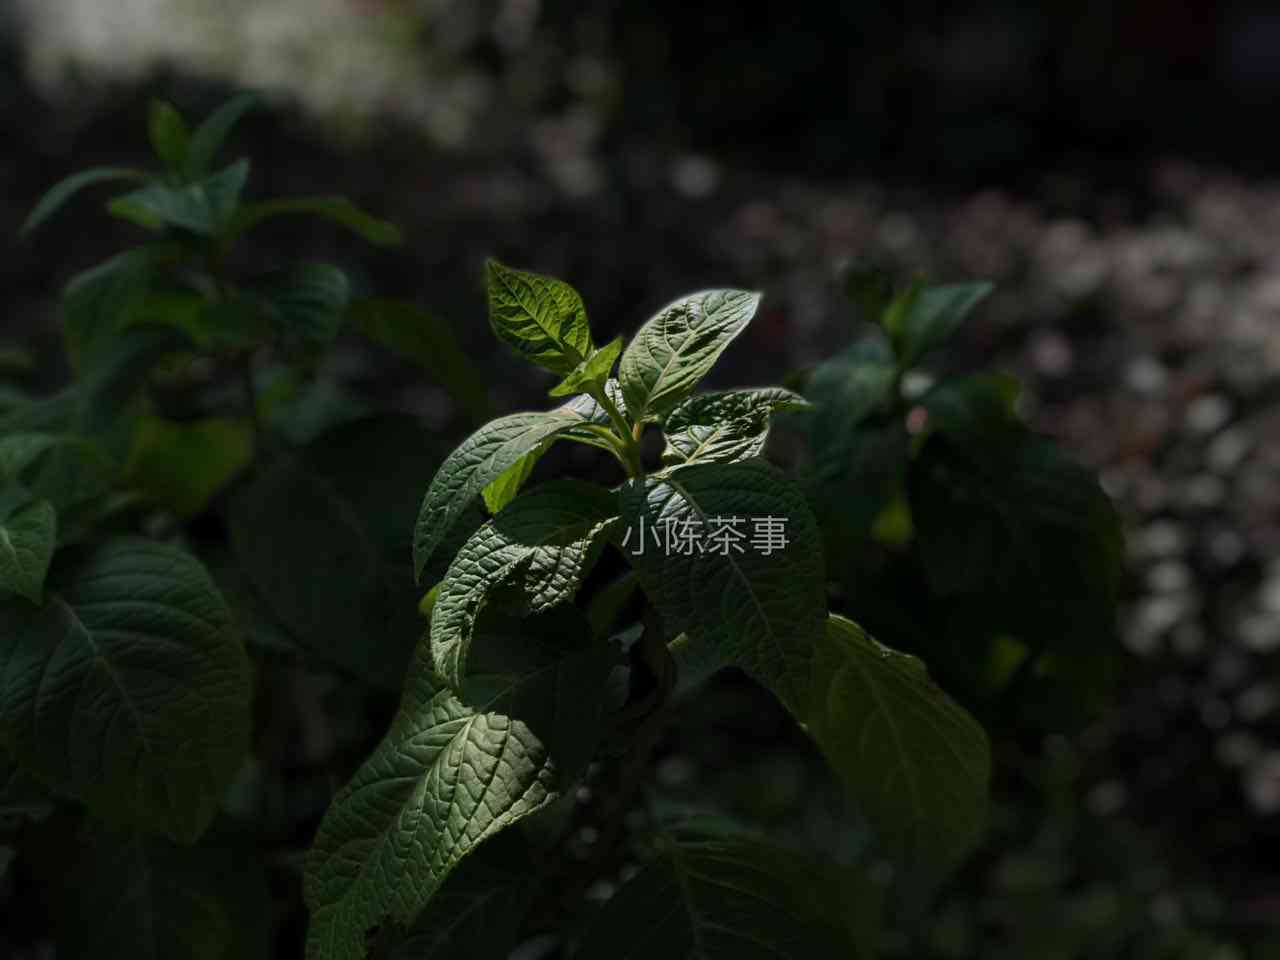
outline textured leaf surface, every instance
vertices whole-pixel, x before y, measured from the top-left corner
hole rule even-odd
[[[79,857],[60,887],[57,905],[59,925],[58,956],[67,960],[171,960],[178,957],[193,960],[265,960],[269,955],[269,892],[255,849],[209,838],[198,847],[181,847],[159,838],[93,824],[78,849]]]
[[[666,444],[662,459],[667,463],[728,462],[759,456],[764,451],[768,436],[770,416],[774,411],[803,409],[810,406],[801,396],[783,388],[766,388],[728,391],[695,395],[678,404],[662,423]]]
[[[659,857],[644,868],[604,905],[573,960],[647,960],[664,956],[684,960],[764,960],[871,957],[876,954],[860,949],[863,938],[852,928],[854,892],[872,896],[869,884],[857,884],[840,869],[745,837],[665,837]]]
[[[38,500],[18,506],[6,516],[0,511],[0,590],[18,594],[37,604],[42,603],[44,582],[54,550],[57,536],[57,520],[55,508],[46,500]]]
[[[21,233],[26,234],[34,230],[70,200],[75,194],[88,187],[103,182],[126,180],[142,180],[147,176],[144,172],[125,168],[93,168],[73,175],[59,182],[44,195],[21,226]]]
[[[905,870],[928,873],[949,867],[976,842],[985,826],[990,776],[990,746],[981,726],[932,682],[922,661],[882,646],[848,619],[832,614],[813,665],[813,684],[806,716],[807,728],[863,809],[885,848]]]
[[[598,349],[580,364],[559,384],[549,391],[549,395],[554,397],[588,392],[592,384],[602,384],[608,380],[623,346],[623,337],[618,337],[606,345]]]
[[[616,515],[615,497],[605,488],[579,481],[565,480],[549,482],[519,497],[478,530],[462,548],[446,573],[431,617],[430,638],[433,659],[442,677],[456,689],[462,682],[472,631],[491,593],[501,587],[513,587],[531,612],[541,612],[571,600],[602,548],[606,526]]]
[[[415,575],[420,578],[427,561],[451,525],[477,495],[546,441],[600,421],[603,412],[588,398],[577,398],[551,411],[516,413],[492,421],[479,429],[452,452],[438,470],[422,501],[414,533],[414,553]]]
[[[486,265],[490,323],[496,335],[533,362],[563,376],[569,375],[594,352],[585,308],[578,293],[567,284],[554,278],[509,268],[490,259]]]
[[[381,745],[333,801],[306,862],[304,890],[311,917],[307,943],[308,960],[358,960],[367,954],[367,933],[389,922],[407,925],[417,917],[460,861],[485,839],[553,802],[592,752],[600,733],[603,689],[614,655],[603,643],[574,649],[571,636],[539,635],[536,623],[503,621],[478,637],[467,683],[460,696],[433,684],[428,644],[420,644],[399,711]]]
[[[640,328],[620,359],[618,380],[635,423],[660,417],[687,396],[712,367],[728,344],[741,333],[753,316],[760,300],[760,294],[741,290],[707,290],[684,297],[666,306]]]
[[[247,752],[251,687],[249,663],[232,629],[229,611],[200,563],[180,549],[128,537],[60,556],[50,573],[44,607],[38,608],[15,598],[0,598],[0,735],[19,760],[61,792],[77,797],[105,819],[167,834],[180,842],[190,842],[202,832],[216,809],[217,799]]]
[[[622,520],[631,528],[633,542],[624,549],[662,617],[667,636],[687,632],[690,645],[700,648],[699,661],[711,658],[739,667],[772,690],[795,713],[805,703],[812,654],[821,636],[826,611],[823,563],[815,521],[801,493],[780,471],[761,460],[727,464],[699,464],[672,470],[669,475],[633,480],[621,489]],[[664,532],[690,522],[700,525],[704,537],[709,536],[716,518],[743,517],[747,539],[738,550],[673,553],[648,540],[642,555],[634,555],[640,536],[670,540]],[[753,547],[755,521],[773,517],[785,532],[786,545],[770,553]]]

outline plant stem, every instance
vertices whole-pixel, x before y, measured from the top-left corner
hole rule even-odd
[[[589,389],[590,394],[607,414],[612,422],[626,457],[624,464],[629,476],[635,478],[642,477],[644,472],[640,454],[639,436],[643,428],[642,424],[631,425],[608,396],[607,392],[601,384],[595,382]]]

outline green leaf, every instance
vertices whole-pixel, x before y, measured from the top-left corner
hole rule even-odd
[[[220,795],[248,751],[251,685],[249,662],[232,628],[230,614],[203,567],[189,554],[168,545],[124,537],[90,549],[60,553],[49,574],[44,607],[0,596],[0,741],[26,766],[59,791],[78,798],[106,820],[165,834],[185,844],[199,836],[213,817]]]
[[[177,248],[168,244],[149,244],[126,251],[74,276],[65,287],[62,297],[65,342],[73,370],[82,371],[134,320],[134,314],[143,303],[157,268],[173,262],[179,255]]]
[[[554,438],[544,441],[528,453],[523,456],[482,490],[482,497],[486,508],[491,515],[495,515],[517,497],[525,482],[530,478],[537,463],[554,442]]]
[[[103,182],[125,180],[145,180],[149,175],[143,171],[123,168],[95,168],[80,172],[61,181],[47,192],[40,200],[24,222],[19,233],[25,235],[30,233],[56,212],[78,192],[90,186]]]
[[[16,479],[22,473],[37,462],[45,453],[64,443],[75,442],[69,437],[55,433],[30,431],[0,436],[0,480]]]
[[[580,296],[571,286],[555,278],[509,268],[490,258],[485,262],[490,324],[499,339],[513,347],[529,360],[563,376],[570,376],[594,351],[586,311]]]
[[[910,367],[924,353],[948,339],[971,312],[995,288],[989,281],[924,287],[919,293],[892,323],[885,326],[892,337],[900,366],[904,368]]]
[[[821,636],[826,611],[825,576],[816,523],[802,493],[780,471],[763,461],[750,460],[729,464],[697,464],[624,484],[620,494],[622,518],[631,530],[624,551],[661,616],[668,638],[685,631],[703,659],[739,667],[770,689],[796,714],[805,702],[812,654]],[[739,518],[744,539],[737,544],[712,545],[718,524]],[[682,532],[698,533],[708,549],[671,552],[672,540],[683,547]],[[781,539],[767,536],[770,527]],[[643,553],[635,554],[645,537]]]
[[[461,685],[472,633],[490,595],[500,587],[514,587],[530,612],[541,612],[571,600],[604,546],[603,534],[617,513],[613,494],[604,488],[574,479],[549,482],[519,497],[478,530],[461,549],[446,574],[431,617],[430,638],[433,660],[443,679],[455,689]]]
[[[255,304],[260,306],[280,339],[289,345],[329,343],[337,336],[350,300],[350,285],[345,273],[337,267],[322,263],[298,263],[260,279],[253,284],[250,295]]]
[[[307,939],[307,960],[357,960],[366,956],[369,932],[388,923],[407,925],[418,917],[456,866],[484,840],[555,801],[594,752],[602,728],[604,683],[617,653],[599,642],[577,647],[571,642],[588,634],[582,620],[557,615],[547,620],[502,621],[486,626],[477,638],[468,679],[461,696],[433,684],[429,645],[420,643],[398,712],[380,746],[332,802],[307,859],[303,892],[312,917]]]
[[[232,98],[209,115],[197,128],[190,137],[187,145],[185,170],[187,180],[197,180],[207,175],[211,168],[214,157],[235,125],[246,111],[257,103],[257,94],[245,93]]]
[[[188,131],[182,117],[171,104],[161,100],[153,100],[150,106],[148,118],[148,131],[153,150],[164,166],[174,173],[180,173],[184,168],[188,137]]]
[[[712,367],[729,343],[743,331],[757,309],[761,294],[739,290],[708,290],[683,297],[666,306],[640,328],[621,358],[618,378],[633,421],[637,423],[659,418],[687,396]]]
[[[182,186],[171,186],[156,182],[113,200],[109,207],[113,212],[146,225],[168,225],[182,228],[204,236],[213,236],[226,226],[237,209],[240,196],[247,181],[250,165],[248,159],[242,159],[222,171],[197,182]]]
[[[82,435],[103,439],[99,434],[107,431],[125,406],[146,385],[149,374],[163,359],[190,346],[190,341],[176,330],[154,327],[127,329],[111,340],[94,356],[92,366],[85,370],[77,397],[76,422]]]
[[[806,388],[806,396],[819,407],[810,425],[810,444],[814,454],[814,469],[819,478],[828,479],[832,473],[838,473],[857,446],[859,426],[871,415],[889,404],[896,375],[893,354],[885,337],[877,332],[861,339],[817,368],[810,378]]]
[[[266,960],[270,955],[270,895],[256,849],[240,843],[207,841],[198,847],[181,847],[162,839],[89,822],[69,873],[57,886],[58,956],[67,960],[112,960],[116,958],[159,960],[180,957],[195,960]]]
[[[486,842],[455,870],[411,926],[386,952],[374,954],[387,960],[455,960],[460,957],[507,958],[518,944],[523,920],[534,892],[530,877],[537,869],[532,857],[522,844],[509,841],[513,835],[505,833]]]
[[[994,428],[989,420],[967,425],[944,422],[920,450],[910,472],[908,489],[921,564],[930,587],[941,596],[952,596],[979,591],[990,606],[991,626],[1068,650],[1107,645],[1114,637],[1116,605],[1123,558],[1123,537],[1117,513],[1093,473],[1071,460],[1051,441],[1015,424]]]
[[[15,593],[38,605],[43,604],[43,587],[57,539],[57,516],[54,507],[46,500],[36,500],[6,512],[0,510],[0,590]]]
[[[549,395],[555,397],[587,392],[594,386],[603,384],[609,379],[616,361],[623,348],[623,338],[619,336],[605,346],[597,349],[558,384],[549,391]]]
[[[488,416],[489,406],[485,376],[462,348],[448,325],[434,314],[410,302],[386,299],[355,300],[349,307],[348,315],[353,328],[364,336],[413,360],[442,385],[471,416],[481,420]]]
[[[1021,424],[1017,407],[1022,385],[1014,376],[1001,372],[985,371],[980,373],[945,380],[928,391],[919,402],[927,414],[925,425],[928,432],[939,430],[960,437],[975,437],[977,433],[989,431],[1002,432],[1004,428]]]
[[[229,537],[237,562],[263,603],[303,648],[365,682],[394,690],[401,682],[414,638],[414,595],[410,584],[402,583],[396,590],[385,568],[383,547],[348,497],[302,458],[289,458],[273,465],[236,494],[229,507]],[[410,621],[402,634],[390,628],[393,623],[403,623]]]
[[[662,456],[664,463],[730,462],[763,455],[768,436],[770,416],[774,411],[807,409],[810,405],[803,397],[782,388],[771,387],[727,391],[695,395],[678,404],[662,423],[666,446]]]
[[[573,960],[647,960],[658,956],[685,960],[778,960],[782,958],[874,958],[874,935],[855,926],[869,911],[854,898],[876,899],[877,893],[868,882],[856,880],[847,870],[788,851],[750,837],[692,835],[662,838],[658,858],[649,863],[601,908]]]
[[[420,581],[423,569],[438,544],[452,524],[477,495],[547,440],[570,434],[588,424],[601,422],[602,411],[588,398],[576,398],[553,411],[517,413],[494,420],[479,429],[452,452],[438,470],[422,501],[415,527],[413,550],[415,575]]]
[[[311,214],[334,222],[351,230],[375,245],[387,247],[399,245],[402,239],[400,230],[393,224],[373,217],[343,195],[328,196],[310,196],[283,198],[243,206],[237,213],[229,230],[229,238],[234,240],[262,222],[279,216],[293,214]]]
[[[142,489],[154,501],[183,517],[195,517],[252,462],[254,447],[253,428],[247,420],[219,417],[180,422],[153,416],[142,417],[134,430],[132,447],[125,468],[125,481]]]
[[[981,726],[932,682],[922,661],[878,644],[851,621],[833,613],[827,622],[824,638],[813,661],[812,685],[803,722],[860,805],[885,849],[909,875],[928,876],[952,866],[976,842],[985,826],[991,770],[990,745]]]

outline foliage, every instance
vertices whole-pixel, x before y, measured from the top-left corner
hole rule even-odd
[[[410,416],[332,416],[321,393],[326,350],[348,331],[421,362],[473,414],[487,406],[485,383],[439,321],[416,305],[361,295],[334,264],[276,263],[242,276],[232,253],[261,221],[287,212],[327,216],[377,244],[399,235],[342,197],[246,201],[247,159],[216,170],[214,159],[252,98],[237,97],[190,132],[174,107],[156,103],[148,126],[160,171],[90,171],[55,186],[24,225],[33,230],[81,189],[124,178],[140,183],[106,209],[148,232],[150,239],[71,279],[63,298],[65,346],[76,379],[57,395],[17,403],[0,418],[0,751],[5,861],[42,877],[58,924],[60,955],[268,956],[272,920],[238,922],[264,906],[262,873],[280,874],[305,904],[307,958],[505,956],[530,935],[552,934],[561,956],[874,956],[888,896],[920,907],[981,839],[987,816],[992,751],[985,726],[932,680],[927,662],[976,710],[1013,685],[1075,698],[1108,650],[1119,532],[1094,479],[1018,421],[1008,381],[985,374],[943,380],[918,397],[907,388],[912,368],[951,333],[988,291],[983,285],[892,289],[869,273],[850,280],[856,301],[880,326],[790,388],[697,389],[754,317],[758,292],[708,289],[671,301],[628,339],[597,346],[582,298],[564,281],[488,262],[489,320],[498,339],[555,376],[547,392],[559,405],[491,419],[448,452]],[[855,857],[794,846],[706,807],[664,809],[650,774],[674,718],[724,668],[746,676],[784,710],[798,746],[856,811],[870,841]],[[333,733],[315,778],[321,794],[301,816],[272,799],[300,789],[263,732],[271,716],[307,705],[302,677],[330,677],[330,702],[289,721],[289,729]],[[586,445],[622,474],[614,485],[542,473],[557,442]],[[577,797],[609,782],[596,855],[578,856],[570,830]],[[812,443],[799,472],[765,459],[771,428],[781,417],[805,424]],[[631,876],[602,908],[587,896],[620,853],[633,857]],[[249,883],[229,883],[227,850],[243,852]]]

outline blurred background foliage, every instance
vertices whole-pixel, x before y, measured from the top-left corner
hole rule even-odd
[[[766,291],[763,312],[717,370],[715,386],[769,382],[817,363],[851,341],[856,323],[835,278],[849,256],[874,256],[901,274],[998,283],[943,364],[953,371],[993,365],[1021,379],[1020,411],[1102,475],[1128,526],[1121,639],[1112,693],[1078,728],[1063,734],[987,719],[997,751],[996,805],[988,838],[923,923],[891,922],[884,953],[903,957],[1280,958],[1280,379],[1280,147],[1263,132],[1280,99],[1280,16],[1256,4],[1186,2],[913,4],[830,3],[754,10],[726,3],[574,4],[532,0],[14,0],[0,8],[0,109],[10,145],[0,166],[0,210],[13,238],[0,262],[4,339],[37,345],[35,365],[0,350],[0,399],[63,382],[58,292],[67,278],[125,245],[132,228],[101,217],[63,217],[22,245],[15,232],[35,199],[56,177],[93,164],[141,163],[146,101],[160,95],[198,116],[241,85],[262,90],[270,107],[250,114],[235,135],[263,195],[344,192],[404,229],[403,249],[370,251],[334,228],[286,220],[261,228],[257,256],[339,260],[359,292],[413,299],[441,317],[495,384],[486,400],[495,411],[543,406],[546,383],[493,341],[484,316],[480,263],[486,255],[565,278],[583,293],[601,342],[634,327],[676,293],[736,284]],[[748,683],[719,677],[662,748],[656,801],[679,804],[710,793],[726,816],[761,824],[792,844],[856,855],[861,840],[817,763],[805,762],[784,716]],[[245,796],[302,845],[340,770],[387,718],[330,676],[287,666],[268,681],[307,723],[267,718],[264,753],[282,762],[246,772]],[[476,424],[475,405],[376,348],[345,340],[303,403],[283,414],[301,439],[380,407],[411,415],[431,430],[434,457]],[[0,879],[0,955],[40,956],[38,915],[12,872]],[[406,464],[407,486],[426,486],[430,469]],[[554,450],[541,469],[553,470],[576,450]]]

